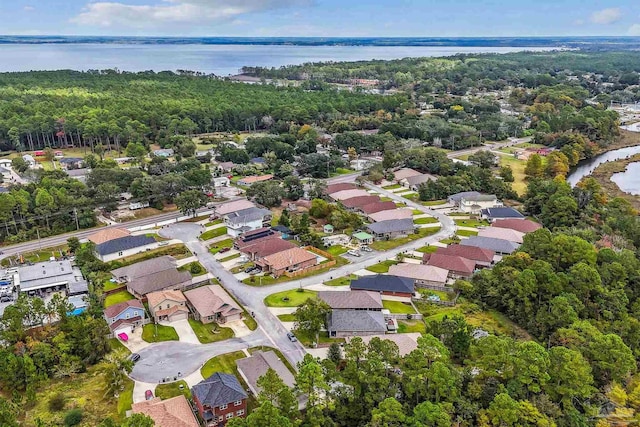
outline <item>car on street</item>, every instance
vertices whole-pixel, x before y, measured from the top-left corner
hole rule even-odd
[[[361,256],[360,252],[358,250],[354,250],[352,249],[347,251],[347,254],[352,256],[359,257]]]
[[[135,363],[140,360],[141,357],[140,354],[136,353],[132,353],[130,357],[130,360],[134,363]]]
[[[219,253],[224,253],[230,251],[231,249],[230,247],[226,247],[221,249],[220,249]]]
[[[297,340],[297,339],[293,333],[292,332],[288,332],[290,333],[287,333],[287,338],[292,342],[296,342]]]
[[[374,251],[369,247],[367,246],[363,246],[359,249],[362,251],[366,252],[370,252]]]
[[[150,400],[154,398],[153,392],[150,390],[146,390],[145,393],[145,400]]]

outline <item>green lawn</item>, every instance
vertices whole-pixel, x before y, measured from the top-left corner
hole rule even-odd
[[[383,189],[390,190],[401,188],[402,188],[402,186],[398,184],[391,184],[393,185],[389,185],[382,187]]]
[[[215,255],[216,254],[222,249],[225,248],[231,248],[233,245],[233,239],[229,238],[218,242],[213,243],[210,247],[210,248],[209,252]]]
[[[499,158],[500,166],[510,166],[513,172],[514,182],[511,184],[514,191],[516,191],[519,195],[523,195],[526,191],[527,184],[526,183],[526,176],[524,172],[526,165],[526,161],[517,159],[517,158],[510,156],[504,156],[500,155]]]
[[[414,223],[417,224],[430,224],[437,223],[440,221],[436,218],[432,217],[421,217],[423,218],[418,218],[414,219]]]
[[[407,206],[407,204],[402,202],[397,202],[395,203],[397,208],[403,208]]]
[[[448,245],[458,243],[460,242],[460,239],[456,237],[452,238],[449,238],[441,240],[440,243],[442,243]]]
[[[111,306],[122,302],[127,301],[134,299],[134,296],[125,290],[106,296],[105,301],[105,309]]]
[[[103,282],[103,290],[106,291],[112,290],[120,288],[126,288],[126,284],[115,282],[111,282],[111,280],[107,280]]]
[[[354,171],[350,169],[344,168],[336,168],[335,172],[333,172],[332,171],[331,176],[343,175],[353,173]]]
[[[366,268],[366,270],[376,273],[387,273],[389,270],[390,266],[398,264],[398,262],[394,260],[387,260],[379,263]]]
[[[458,219],[454,220],[455,224],[459,226],[472,227],[487,226],[489,225],[488,221],[483,220],[467,219]]]
[[[246,311],[245,310],[245,315],[243,321],[248,328],[252,331],[256,330],[258,325],[255,319],[246,313]]]
[[[293,314],[282,314],[277,316],[279,320],[283,321],[284,322],[295,322],[296,320],[295,315]]]
[[[431,227],[427,228],[421,228],[418,233],[415,233],[403,238],[396,239],[387,241],[376,241],[369,246],[375,250],[384,251],[389,250],[408,243],[431,235],[435,234],[440,231],[441,227]]]
[[[216,372],[220,372],[238,376],[237,373],[236,360],[247,357],[243,351],[235,351],[237,352],[228,353],[217,356],[207,361],[201,369],[202,376],[206,379]]]
[[[454,299],[456,295],[452,292],[454,291],[450,292],[439,291],[421,288],[419,288],[418,291],[421,295],[425,298],[431,295],[437,295],[440,299],[442,301],[450,301]]]
[[[352,280],[357,280],[358,276],[354,274],[349,275],[351,276],[342,277],[331,280],[324,282],[325,285],[330,286],[348,286]]]
[[[239,258],[241,255],[241,253],[237,253],[220,259],[219,262],[225,262],[230,261],[234,259]]]
[[[445,200],[435,200],[433,201],[425,201],[421,202],[422,205],[427,206],[435,206],[447,203],[447,201]]]
[[[433,253],[437,251],[438,249],[438,247],[428,245],[430,246],[425,246],[417,249],[416,251],[418,252],[425,253]]]
[[[150,343],[168,341],[178,341],[179,339],[178,335],[174,328],[169,326],[152,324],[147,324],[143,326],[142,339],[145,341]]]
[[[123,352],[130,355],[131,351],[117,338],[110,338],[109,341],[111,351],[114,351]]]
[[[318,344],[328,344],[336,342],[337,343],[345,342],[345,338],[329,338],[327,331],[324,331],[319,334]],[[296,332],[295,335],[300,342],[306,347],[310,347],[313,342],[315,341],[315,337],[311,337],[307,335],[300,332]]]
[[[219,227],[205,232],[200,235],[200,239],[204,241],[212,239],[226,234],[227,232],[227,228],[225,227]]]
[[[398,333],[419,333],[424,334],[426,331],[426,326],[423,320],[398,320]]]
[[[470,236],[476,236],[478,235],[478,231],[464,230],[457,230],[456,234],[459,236],[469,237]]]
[[[391,313],[402,314],[413,314],[416,312],[411,305],[398,301],[382,300],[383,308],[387,309],[391,311]]]
[[[191,399],[191,393],[188,384],[183,380],[181,380],[176,382],[167,384],[161,384],[157,385],[154,393],[155,397],[158,397],[164,400],[178,396],[182,394],[188,399]],[[184,389],[180,390],[180,385],[182,385]]]
[[[207,270],[197,261],[195,261],[178,268],[179,271],[186,271],[190,273],[195,277],[207,274]],[[197,273],[193,273],[192,268],[192,266],[197,266],[195,271],[200,271]]]
[[[124,415],[126,411],[130,410],[132,406],[133,402],[133,395],[134,381],[127,378],[124,379],[125,386],[123,391],[119,395],[117,405],[117,409],[119,414]],[[83,399],[87,397],[83,395]]]
[[[216,225],[221,224],[223,222],[222,218],[220,218],[213,221],[206,223],[205,226],[207,228]]]
[[[194,332],[202,344],[205,344],[225,340],[233,337],[234,335],[233,330],[225,327],[221,327],[214,323],[203,324],[202,322],[189,318],[188,321]]]
[[[417,209],[413,209],[412,212],[413,215],[421,215],[425,213],[421,210]]]
[[[307,299],[316,297],[317,293],[318,292],[306,290],[300,293],[299,289],[293,289],[295,290],[284,291],[267,296],[264,300],[266,306],[271,307],[296,307],[303,304]]]
[[[347,252],[348,248],[345,247],[340,245],[335,245],[326,249],[326,252],[330,253],[331,255],[338,256],[343,254]]]
[[[335,257],[336,263],[334,266],[328,266],[324,268],[308,272],[294,277],[290,277],[283,275],[277,278],[270,276],[262,276],[262,278],[258,276],[252,276],[241,281],[244,283],[251,286],[267,286],[279,283],[298,280],[322,274],[336,268],[340,267],[349,263],[349,261],[342,257],[338,256]]]

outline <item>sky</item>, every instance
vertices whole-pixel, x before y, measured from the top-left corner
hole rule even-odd
[[[0,0],[0,16],[4,16],[0,34],[11,35],[204,36],[254,36],[258,37],[279,36],[360,37],[371,36],[394,37],[537,36],[640,36],[640,0],[378,0],[88,0]]]

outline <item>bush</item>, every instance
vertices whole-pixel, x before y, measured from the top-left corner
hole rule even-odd
[[[190,270],[191,274],[196,275],[202,273],[203,268],[201,267],[199,263],[195,262],[190,265]]]
[[[56,412],[60,411],[64,408],[65,404],[65,396],[61,393],[57,393],[51,397],[48,402],[48,407],[51,412]]]
[[[64,423],[65,427],[72,427],[77,425],[81,422],[83,418],[83,414],[81,409],[73,409],[66,414],[64,418]]]

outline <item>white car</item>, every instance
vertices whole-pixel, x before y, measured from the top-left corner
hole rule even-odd
[[[364,246],[360,248],[361,251],[370,252],[374,251],[369,247],[368,246]]]
[[[361,255],[359,251],[355,250],[349,250],[348,249],[347,254],[357,257],[360,257]]]

